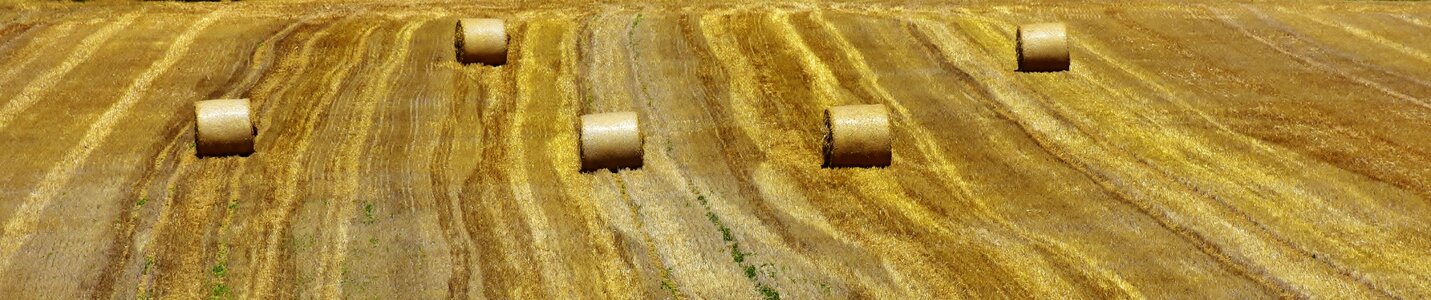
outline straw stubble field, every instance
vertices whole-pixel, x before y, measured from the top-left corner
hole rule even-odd
[[[1358,298],[1431,296],[1431,63],[1431,6],[1417,3],[1067,4],[1063,5],[761,2],[700,5],[541,3],[261,3],[20,3],[0,11],[0,221],[0,298],[297,297],[394,298],[943,298],[1004,296],[1257,298],[1283,296]],[[893,114],[894,160],[888,169],[821,168],[823,109],[851,104],[885,104]],[[645,166],[637,171],[579,173],[576,122],[581,113],[637,111],[646,133]],[[251,97],[258,129],[257,152],[249,157],[197,158],[193,144],[194,100]],[[1070,72],[1013,73],[1015,26],[1040,21],[1065,21],[1074,40]],[[505,18],[512,38],[506,66],[459,65],[453,58],[453,21],[468,16]]]

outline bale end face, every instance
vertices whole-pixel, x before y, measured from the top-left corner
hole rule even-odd
[[[459,19],[456,25],[455,40],[456,56],[459,61],[465,63],[480,63],[490,65],[500,65],[505,64],[507,57],[507,48],[508,38],[505,28],[505,22],[499,19],[471,18]]]
[[[1020,26],[1017,31],[1016,37],[1018,70],[1025,72],[1039,72],[1064,71],[1069,69],[1070,57],[1069,43],[1065,24],[1060,23],[1039,23]]]
[[[637,114],[633,112],[617,112],[613,113],[587,114],[581,117],[579,147],[581,152],[582,171],[591,171],[603,169],[619,170],[624,168],[639,169],[643,164],[643,147],[644,141],[639,125]]]
[[[249,99],[221,99],[199,101],[195,103],[196,129],[195,144],[198,156],[248,155],[254,152],[254,141],[256,130],[250,117],[251,111]]]
[[[827,133],[824,146],[825,167],[881,167],[890,165],[892,158],[892,140],[888,109],[882,105],[851,105],[827,108],[825,115]]]

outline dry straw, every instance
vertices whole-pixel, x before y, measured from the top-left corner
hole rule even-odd
[[[892,147],[891,128],[888,109],[882,105],[849,105],[827,108],[825,115],[828,132],[825,143],[826,166],[835,167],[870,167],[889,166],[892,156]]]
[[[220,99],[195,102],[196,126],[196,144],[197,154],[201,156],[246,155],[254,152],[254,141],[256,130],[252,123],[250,115],[251,111],[249,99]]]
[[[640,168],[643,164],[643,139],[639,125],[637,114],[633,111],[582,115],[580,127],[581,133],[580,142],[581,158],[583,171],[603,169]]]
[[[1023,25],[1018,28],[1017,39],[1018,69],[1022,71],[1042,72],[1047,71],[1063,71],[1069,69],[1070,59],[1069,43],[1065,24],[1059,23],[1039,23]]]
[[[480,63],[490,65],[503,65],[507,59],[507,46],[508,40],[505,22],[499,19],[471,18],[458,20],[456,27],[456,36],[455,43],[458,60],[464,63]]]

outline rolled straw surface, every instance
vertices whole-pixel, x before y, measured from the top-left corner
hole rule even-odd
[[[611,113],[590,114],[582,116],[580,127],[581,133],[580,142],[582,170],[586,171],[603,169],[640,168],[643,164],[643,140],[636,112],[615,112]]]
[[[826,167],[866,167],[889,166],[892,156],[892,140],[888,109],[882,105],[851,105],[827,108],[825,116],[828,131],[825,144]]]
[[[458,60],[464,63],[480,63],[490,65],[503,65],[507,59],[507,47],[508,39],[505,28],[505,22],[499,19],[473,18],[459,19],[456,26],[456,38],[455,42]]]
[[[1039,23],[1020,26],[1017,35],[1018,71],[1030,71],[1035,72],[1068,70],[1070,63],[1070,54],[1068,37],[1065,24],[1060,23]]]
[[[196,144],[197,154],[201,156],[246,155],[254,152],[254,140],[256,131],[250,117],[250,99],[220,99],[199,101],[195,103],[196,125]]]

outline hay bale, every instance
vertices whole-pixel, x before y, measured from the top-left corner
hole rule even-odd
[[[490,65],[500,65],[505,64],[507,57],[507,46],[508,40],[505,22],[499,19],[475,18],[465,18],[457,21],[455,43],[458,61],[465,63],[480,63]]]
[[[1070,61],[1070,52],[1066,26],[1061,23],[1039,23],[1023,25],[1018,28],[1017,37],[1018,71],[1030,72],[1063,71],[1069,69]]]
[[[583,171],[606,169],[618,170],[624,168],[639,169],[643,164],[643,147],[644,141],[639,125],[637,114],[633,112],[616,112],[612,113],[589,114],[581,116],[580,133],[580,153]]]
[[[199,101],[195,103],[196,150],[199,156],[248,155],[254,151],[254,142],[256,131],[250,116],[251,110],[249,99],[220,99]]]
[[[827,108],[825,115],[827,133],[824,145],[825,165],[829,167],[877,167],[888,166],[892,159],[892,140],[888,109],[883,105],[850,105]]]

